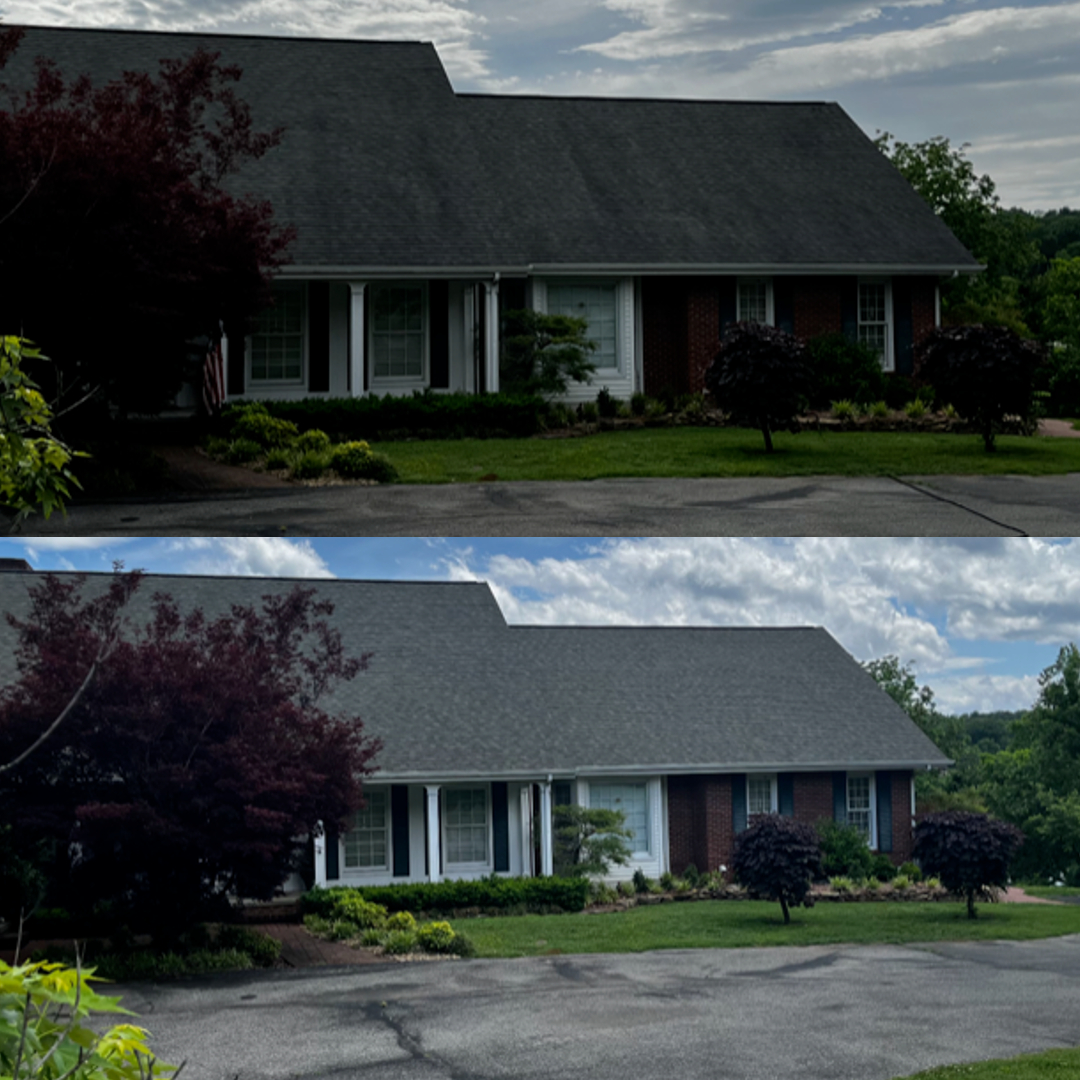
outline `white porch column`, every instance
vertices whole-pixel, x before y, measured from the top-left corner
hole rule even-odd
[[[541,872],[543,876],[551,876],[553,872],[552,802],[552,786],[550,782],[541,783],[541,806],[540,810],[541,822],[540,832],[541,836]]]
[[[364,316],[366,282],[349,282],[351,314],[350,320],[349,357],[349,375],[350,395],[354,397],[364,396],[364,374],[366,330]]]
[[[496,394],[499,390],[499,355],[500,351],[499,328],[498,281],[484,282],[485,298],[485,320],[484,324],[485,334],[485,384],[487,392]]]
[[[520,793],[521,836],[522,850],[522,877],[534,877],[534,855],[532,821],[532,784],[522,786]]]
[[[439,820],[439,785],[426,786],[426,802],[428,849],[429,881],[434,883],[440,881],[440,849],[441,851]]]
[[[325,831],[320,821],[319,826],[320,834],[315,837],[314,844],[315,872],[315,886],[325,887],[327,881],[326,870],[326,847],[327,839]]]

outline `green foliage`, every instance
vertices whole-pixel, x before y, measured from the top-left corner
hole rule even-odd
[[[652,883],[641,868],[637,868],[634,873],[632,881],[635,891],[639,895],[649,893]]]
[[[386,918],[385,926],[388,931],[397,931],[401,930],[414,931],[417,929],[417,923],[415,918],[411,912],[401,911],[393,914]]]
[[[631,852],[626,842],[633,834],[625,828],[625,816],[622,812],[571,805],[556,807],[554,811],[554,869],[557,876],[568,877],[607,876],[612,865],[627,865]]]
[[[1045,408],[1047,414],[1057,417],[1073,417],[1080,416],[1080,344],[1066,344],[1051,348],[1044,368],[1046,388],[1048,396]]]
[[[147,1077],[172,1076],[179,1070],[156,1062],[147,1044],[148,1032],[128,1023],[120,1023],[99,1035],[100,1017],[127,1014],[117,998],[98,995],[92,983],[97,982],[92,969],[84,971],[53,963],[30,963],[15,967],[0,961],[0,1076],[16,1080],[142,1080]]]
[[[38,385],[23,369],[24,360],[43,362],[47,359],[28,341],[20,337],[8,335],[0,338],[0,510],[13,514],[17,522],[37,511],[47,518],[56,510],[62,510],[74,487],[82,487],[70,468],[73,457],[80,456],[52,433],[53,412],[40,392]]]
[[[660,885],[663,890],[668,891],[674,890],[676,881],[675,876],[669,871],[665,871],[660,878]]]
[[[281,956],[281,942],[255,930],[246,927],[233,925],[224,925],[219,929],[215,943],[219,949],[233,950],[244,953],[250,957],[256,967],[273,967]]]
[[[397,480],[397,472],[386,456],[372,451],[367,441],[350,441],[334,447],[330,456],[330,466],[341,476],[350,479],[369,479],[384,483],[391,483]]]
[[[837,401],[832,401],[830,405],[830,410],[835,418],[842,420],[848,420],[854,417],[856,410],[855,404],[851,400],[844,399]]]
[[[813,878],[822,872],[821,851],[818,837],[812,827],[778,814],[756,816],[751,825],[736,837],[733,859],[733,870],[740,883],[753,892],[780,902],[785,924],[790,922],[789,906],[806,902]]]
[[[949,891],[966,896],[969,918],[976,918],[975,897],[990,887],[1005,887],[1008,883],[1010,861],[1023,840],[1023,834],[1014,825],[979,814],[953,811],[925,816],[916,826],[914,855],[926,875],[939,877]]]
[[[692,888],[697,888],[701,883],[701,875],[695,864],[691,863],[686,867],[681,876]]]
[[[1080,257],[1054,259],[1043,280],[1044,290],[1043,315],[1044,333],[1048,339],[1080,348]]]
[[[630,401],[630,406],[631,414],[636,417],[640,417],[646,415],[648,411],[650,399],[644,393],[639,391],[633,394]]]
[[[266,468],[270,470],[285,470],[290,468],[294,457],[293,452],[286,448],[276,448],[266,452],[265,463]]]
[[[1003,430],[1006,416],[1016,417],[1033,432],[1035,421],[1035,377],[1044,355],[1044,350],[1033,342],[1022,340],[1014,331],[999,327],[981,326],[961,326],[935,330],[921,342],[918,352],[919,374],[932,383],[941,397],[954,405],[959,415],[971,423],[982,436],[987,452],[995,450],[996,435]]]
[[[302,897],[303,912],[329,918],[334,914],[339,897],[353,896],[381,906],[390,911],[447,912],[475,908],[493,911],[523,909],[534,912],[554,910],[581,911],[587,903],[590,889],[588,880],[579,878],[510,878],[494,876],[477,881],[453,881],[359,888],[336,887],[331,889],[316,888]]]
[[[720,348],[705,377],[706,385],[719,406],[733,417],[737,423],[745,423],[762,431],[767,454],[773,452],[772,431],[782,428],[798,432],[796,418],[802,410],[814,381],[806,346],[794,336],[776,328],[755,323],[741,322],[733,325],[725,332]]]
[[[452,950],[456,934],[448,922],[442,921],[425,924],[417,932],[417,939],[422,949],[427,952],[436,953],[448,953]]]
[[[507,393],[550,396],[566,393],[570,381],[589,382],[596,367],[588,355],[596,349],[596,344],[587,338],[588,320],[527,310],[517,310],[504,313],[501,342],[500,383]]]
[[[311,451],[322,452],[329,451],[331,444],[330,436],[320,429],[314,428],[305,431],[296,437],[294,443],[296,449],[302,452]]]
[[[238,438],[229,443],[221,459],[227,464],[238,465],[245,464],[255,460],[263,454],[263,447],[256,441],[246,438]]]
[[[330,455],[324,452],[312,450],[300,454],[292,466],[292,475],[296,478],[302,480],[317,479],[323,475],[330,466]]]
[[[853,341],[840,332],[816,337],[807,342],[809,362],[813,372],[813,379],[809,393],[811,407],[826,408],[830,402],[848,401],[859,404],[868,404],[882,398],[885,392],[886,380],[878,354],[864,343]]]
[[[904,407],[905,414],[911,419],[919,419],[924,418],[928,410],[926,404],[921,398],[918,397],[913,400],[906,403]]]
[[[896,875],[898,871],[888,856],[883,854],[878,854],[872,858],[871,869],[871,876],[883,882],[891,881]]]
[[[916,862],[909,861],[902,864],[898,872],[898,876],[906,876],[910,881],[919,882],[922,880],[922,871]]]
[[[580,405],[579,410],[581,418],[585,423],[594,423],[598,421],[599,417],[599,408],[596,402],[585,402]]]
[[[608,388],[605,385],[598,393],[596,401],[598,412],[600,417],[609,419],[614,418],[619,415],[619,410],[620,402],[612,396]]]
[[[845,893],[852,892],[855,887],[854,881],[849,876],[830,876],[829,883],[831,888],[839,893]]]
[[[861,832],[853,826],[824,818],[816,824],[821,849],[823,873],[828,877],[845,876],[857,880],[866,879],[873,870],[873,857]]]
[[[369,901],[356,891],[346,889],[336,890],[329,912],[329,917],[340,920],[345,920],[360,928],[381,927],[385,925],[387,920],[387,908],[383,905]]]
[[[636,889],[631,881],[621,881],[616,886],[617,892],[620,897],[629,898],[636,896]]]
[[[289,446],[300,433],[296,423],[270,415],[266,407],[260,403],[245,403],[230,411],[227,418],[230,423],[232,438],[250,440],[265,449]]]
[[[869,408],[869,415],[876,418],[883,418],[887,417],[889,410],[888,403],[884,400],[877,400],[872,403]]]
[[[387,955],[403,955],[415,952],[419,946],[416,932],[412,930],[398,930],[390,933],[384,938],[383,949]]]
[[[208,948],[182,952],[160,952],[149,949],[105,954],[95,960],[95,970],[101,976],[113,981],[135,981],[205,974],[216,972],[248,970],[258,966],[272,966],[272,964],[260,964],[245,950],[233,948]]]
[[[902,891],[910,887],[916,879],[910,877],[905,873],[900,873],[893,878],[892,885],[895,890]]]

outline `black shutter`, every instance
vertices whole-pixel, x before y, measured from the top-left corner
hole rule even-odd
[[[847,823],[847,772],[835,772],[833,778],[834,820],[839,823]]]
[[[245,393],[246,337],[242,331],[244,327],[237,327],[228,331],[228,352],[227,391],[230,396],[241,396]]]
[[[792,774],[780,774],[778,778],[778,798],[779,814],[786,816],[793,817],[795,812],[794,807],[794,779]]]
[[[894,327],[894,345],[895,371],[900,374],[911,375],[914,369],[913,346],[913,324],[911,283],[908,279],[894,278],[892,289]]]
[[[449,361],[449,329],[448,282],[444,280],[434,280],[429,283],[428,295],[429,309],[430,375],[430,386],[435,389],[448,389],[450,384]]]
[[[337,881],[340,877],[339,848],[339,837],[336,829],[327,829],[325,837],[326,853],[326,876],[328,881]]]
[[[841,289],[841,308],[842,332],[849,340],[854,341],[858,339],[858,280],[854,278],[845,278],[840,281]]]
[[[570,781],[556,781],[553,785],[553,807],[568,806],[572,803],[571,785]]]
[[[881,771],[876,774],[876,794],[878,825],[878,851],[890,854],[893,850],[893,821],[892,798],[892,783],[891,772]]]
[[[736,834],[743,832],[747,827],[747,779],[745,774],[732,776],[733,811],[733,827]]]
[[[494,871],[499,872],[509,872],[510,866],[508,789],[507,782],[496,782],[491,785],[493,819],[494,856]]]
[[[794,282],[792,278],[786,277],[775,278],[773,285],[774,309],[774,317],[776,327],[788,333],[794,333]]]
[[[410,873],[410,840],[408,788],[403,785],[394,785],[391,789],[391,803],[393,850],[393,877],[408,877]]]
[[[721,339],[726,328],[737,321],[738,316],[737,309],[737,279],[732,277],[719,278],[719,289],[720,335]]]
[[[309,283],[307,292],[308,306],[308,390],[314,393],[328,392],[330,388],[329,333],[329,283],[322,281]]]

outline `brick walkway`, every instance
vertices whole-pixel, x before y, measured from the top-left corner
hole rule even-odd
[[[355,966],[388,963],[385,958],[374,956],[369,950],[352,948],[342,943],[321,940],[308,933],[303,925],[291,923],[272,923],[249,927],[282,942],[282,960],[288,966],[294,968],[305,968],[323,966]]]

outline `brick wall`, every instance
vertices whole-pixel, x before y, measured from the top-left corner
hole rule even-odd
[[[644,391],[655,398],[668,389],[679,395],[689,391],[686,334],[686,296],[687,280],[679,278],[644,278],[642,282],[642,349],[644,373]]]
[[[679,875],[692,863],[700,871],[715,870],[721,865],[729,864],[734,838],[732,815],[732,794],[730,777],[719,775],[700,776],[673,776],[668,779],[668,802],[670,859],[672,872]]]
[[[795,773],[794,778],[794,807],[796,820],[812,826],[822,819],[833,820],[833,790],[831,773]]]
[[[794,334],[804,340],[830,333],[839,333],[843,330],[842,313],[842,289],[843,279],[824,277],[795,278],[793,282],[794,300]]]
[[[690,390],[696,393],[705,390],[705,374],[715,358],[720,342],[720,285],[718,280],[713,278],[694,279],[687,293],[686,304],[687,350]]]
[[[911,804],[910,784],[912,777],[912,772],[893,772],[892,777],[893,839],[893,851],[891,855],[894,864],[898,866],[911,859],[913,840],[910,808]]]
[[[922,338],[935,329],[935,281],[931,279],[914,279],[911,284],[912,322],[914,344],[918,344]]]

